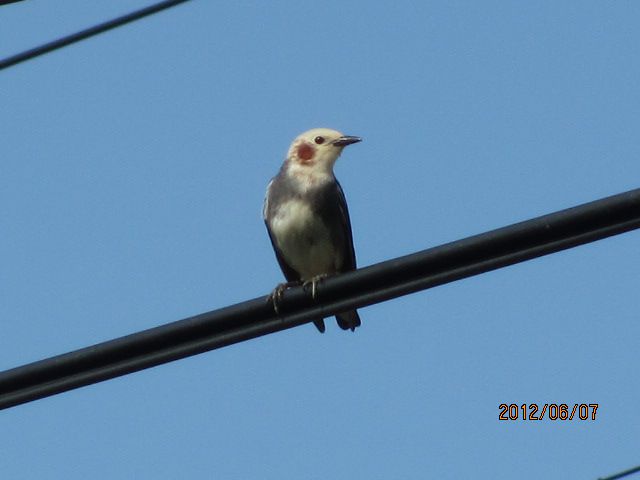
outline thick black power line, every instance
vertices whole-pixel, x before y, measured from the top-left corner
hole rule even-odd
[[[80,41],[145,17],[186,2],[190,0],[167,0],[149,6],[80,31],[28,50],[0,60],[0,70],[4,69],[33,58]]]
[[[387,261],[327,279],[319,285],[316,300],[302,287],[293,288],[285,292],[280,308],[281,317],[276,315],[266,296],[241,303],[12,369],[0,373],[0,408],[6,408],[33,400],[246,340],[293,327],[340,312],[369,305],[604,238],[640,227],[640,188],[613,196]]]

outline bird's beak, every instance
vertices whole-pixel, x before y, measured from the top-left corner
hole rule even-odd
[[[355,143],[362,141],[363,140],[359,137],[355,136],[342,136],[332,142],[334,146],[342,147]]]

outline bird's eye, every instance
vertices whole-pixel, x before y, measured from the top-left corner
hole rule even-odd
[[[324,137],[320,136],[316,136],[314,140],[316,144],[323,144],[325,140]]]

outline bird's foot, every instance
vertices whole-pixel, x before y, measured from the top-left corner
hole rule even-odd
[[[299,281],[292,281],[278,284],[271,294],[267,298],[267,302],[271,302],[273,306],[274,311],[278,316],[280,314],[278,305],[282,298],[284,293],[287,289],[296,286],[298,286],[302,283]]]
[[[320,274],[303,283],[303,288],[308,288],[310,284],[311,288],[312,299],[316,300],[316,296],[317,286],[321,281],[327,277],[328,277],[328,274]]]

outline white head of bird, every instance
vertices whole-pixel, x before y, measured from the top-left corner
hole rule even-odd
[[[340,131],[324,128],[315,128],[301,134],[292,142],[287,155],[287,167],[290,174],[302,177],[314,177],[333,176],[333,167],[345,146],[362,141],[359,137],[344,135]]]

